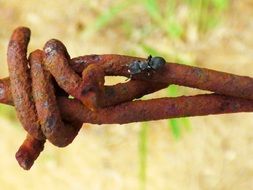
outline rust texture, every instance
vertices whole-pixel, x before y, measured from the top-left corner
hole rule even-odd
[[[35,137],[39,139],[43,139],[44,137],[40,129],[40,126],[38,121],[34,103],[32,99],[32,92],[31,88],[30,81],[28,66],[28,61],[26,57],[27,48],[30,38],[30,30],[24,27],[20,27],[15,30],[12,35],[9,44],[7,54],[7,59],[10,76],[11,89],[13,100],[17,113],[17,115],[25,130],[30,134]]]
[[[10,82],[9,78],[3,78],[5,79],[0,79],[0,102],[4,104],[13,105],[12,96],[12,95],[10,87]]]
[[[173,63],[167,63],[163,68],[149,75],[145,71],[132,77],[137,80],[142,80],[152,82],[171,84],[175,84],[214,92],[225,95],[232,96],[240,97],[242,98],[253,99],[253,78],[245,76],[240,76],[228,73],[213,70],[209,69],[190,66]],[[72,67],[76,72],[81,73],[83,69],[87,68],[87,65],[96,63],[98,67],[103,67],[106,75],[118,76],[124,76],[129,77],[128,69],[127,65],[135,60],[144,60],[144,59],[133,57],[121,55],[108,54],[106,55],[91,55],[83,56],[76,58],[72,59],[70,63]]]
[[[66,91],[66,92],[74,97],[78,97],[80,99],[79,95],[77,92],[77,90],[81,84],[82,80],[81,78],[75,71],[71,69],[70,64],[69,66],[70,59],[65,46],[58,40],[53,39],[51,40],[50,40],[46,43],[44,48],[45,54],[44,64],[47,70],[51,71],[50,72],[54,77],[59,86]]]
[[[27,60],[27,48],[30,37],[30,29],[23,27],[19,27],[12,33],[7,53],[7,59],[9,70],[9,78],[0,79],[0,103],[14,105],[19,119],[28,135],[16,154],[16,158],[21,167],[27,170],[31,168],[34,162],[43,150],[46,140],[58,147],[64,147],[70,144],[79,132],[83,123],[104,124],[120,124],[180,117],[243,112],[253,112],[253,78],[226,73],[203,68],[188,66],[169,62],[158,69],[146,68],[133,73],[129,73],[129,65],[133,63],[146,63],[147,58],[141,58],[122,55],[109,54],[101,55],[87,55],[71,59],[64,44],[58,40],[54,39],[48,41],[42,50],[33,51]],[[176,84],[211,91],[213,94],[202,94],[193,96],[169,97],[145,100],[135,100],[147,94],[166,88],[171,84]],[[124,76],[131,79],[127,82],[105,87],[105,76]]]
[[[31,168],[34,162],[42,151],[43,151],[45,142],[45,140],[39,140],[29,135],[27,135],[25,140],[18,150],[16,154],[16,158],[19,164],[23,169],[28,170]]]
[[[33,91],[33,97],[36,105],[36,109],[38,114],[38,118],[44,135],[51,143],[59,147],[64,147],[71,143],[76,136],[81,126],[77,126],[69,124],[66,124],[62,121],[60,113],[57,105],[56,98],[54,91],[54,88],[52,84],[51,77],[50,73],[44,70],[42,65],[44,57],[44,52],[39,50],[38,50],[31,53],[30,56],[31,75]]]
[[[176,118],[190,116],[198,116],[214,114],[236,113],[239,112],[253,112],[253,101],[250,100],[232,97],[214,94],[202,94],[204,95],[186,96],[179,97],[173,98],[162,98],[147,100],[138,100],[136,101],[123,103],[119,105],[98,110],[97,112],[93,112],[88,109],[82,105],[79,101],[63,98],[62,97],[58,99],[58,104],[60,108],[62,116],[70,118],[73,121],[78,121],[83,123],[104,124],[124,124],[134,122],[143,121],[158,120],[166,118]]]

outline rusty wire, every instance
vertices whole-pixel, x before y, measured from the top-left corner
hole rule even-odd
[[[59,147],[65,147],[74,140],[83,123],[104,124],[122,124],[134,122],[191,116],[195,116],[253,111],[253,78],[226,73],[202,68],[170,63],[155,71],[144,71],[131,77],[130,81],[110,86],[104,86],[104,76],[124,76],[129,78],[128,65],[137,60],[146,60],[142,58],[114,54],[100,55],[87,55],[71,59],[65,46],[58,40],[53,39],[48,41],[42,50],[34,50],[27,59],[27,48],[30,38],[30,30],[25,27],[20,27],[14,30],[8,46],[7,59],[9,70],[9,78],[0,79],[0,103],[14,105],[19,119],[28,135],[16,154],[16,158],[21,167],[29,170],[44,147],[46,140]],[[146,100],[135,100],[147,94],[157,91],[166,87],[171,84],[176,84],[210,91],[214,94],[205,94],[172,98],[170,97]],[[70,94],[75,99],[69,98]]]

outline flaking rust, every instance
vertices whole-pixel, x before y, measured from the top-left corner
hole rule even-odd
[[[7,57],[8,66],[10,75],[10,79],[11,89],[14,105],[17,111],[17,115],[25,130],[34,137],[38,139],[44,139],[44,136],[40,129],[40,125],[39,125],[36,112],[34,103],[32,99],[32,91],[30,83],[30,79],[28,71],[28,61],[26,57],[27,48],[30,38],[30,29],[23,27],[18,27],[13,33],[10,40],[8,48]]]
[[[70,120],[84,123],[101,124],[123,124],[142,121],[161,120],[159,119],[199,116],[214,114],[222,114],[242,112],[253,112],[253,101],[239,98],[226,96],[215,94],[202,94],[204,95],[186,96],[171,98],[163,98],[147,100],[140,100],[129,102],[124,103],[114,106],[100,109],[95,112],[90,111],[89,109],[85,107],[78,101],[74,99],[68,99],[61,96],[58,100],[58,104],[60,108],[61,114],[65,117],[71,118]]]
[[[43,150],[44,149],[45,139],[43,140],[39,140],[33,137],[28,134],[25,140],[18,150],[15,156],[19,164],[23,169],[28,170],[31,168],[34,162],[38,157]]]
[[[80,76],[73,70],[72,69],[69,64],[70,60],[70,59],[65,46],[59,40],[53,39],[47,42],[44,47],[45,55],[44,64],[47,70],[51,71],[50,72],[54,77],[59,86],[72,96],[77,97],[79,98],[77,92],[77,90],[81,84],[82,81]]]
[[[43,70],[43,66],[44,52],[40,50],[36,50],[30,54],[31,77],[32,79],[33,95],[35,102],[39,120],[43,133],[50,142],[56,146],[60,147],[64,147],[71,143],[78,133],[82,125],[77,126],[69,124],[66,124],[62,121],[60,113],[57,105],[56,98],[53,85],[52,86],[51,74],[47,71]]]
[[[133,75],[133,79],[138,80],[146,81],[151,83],[173,84],[206,90],[214,92],[225,95],[238,97],[245,98],[253,100],[253,78],[246,76],[240,76],[228,73],[213,70],[204,68],[200,68],[192,66],[184,65],[168,62],[165,66],[157,71],[152,73],[152,75],[148,75],[145,73],[141,73],[134,76]],[[82,56],[74,58],[70,61],[71,66],[76,72],[80,73],[90,64],[95,64],[99,67],[104,67],[105,75],[116,76],[123,76],[130,77],[127,65],[132,62],[136,60],[142,61],[146,59],[134,57],[122,55],[108,54],[104,55],[90,55]]]
[[[28,61],[26,53],[30,37],[30,30],[25,27],[19,27],[13,33],[8,48],[8,62],[10,78],[0,79],[0,103],[15,105],[18,117],[28,134],[16,154],[16,158],[21,167],[27,170],[31,168],[34,162],[43,150],[46,140],[59,147],[65,147],[74,140],[83,123],[104,124],[122,124],[134,122],[191,116],[195,116],[253,111],[253,78],[206,69],[172,63],[165,64],[165,60],[160,57],[141,58],[122,55],[109,54],[103,55],[87,55],[71,59],[64,44],[55,39],[49,40],[45,45],[43,50],[37,50],[31,53]],[[212,91],[214,94],[208,94],[170,98],[162,98],[146,100],[135,100],[147,94],[166,88],[171,84],[175,84]],[[109,86],[104,85],[105,76],[124,76],[132,79],[127,82]],[[133,67],[136,63],[138,67]]]

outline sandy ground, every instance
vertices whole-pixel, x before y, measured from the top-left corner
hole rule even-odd
[[[139,189],[138,170],[139,166],[138,147],[138,134],[141,127],[140,123],[124,125],[106,125],[98,126],[85,124],[82,131],[71,145],[63,149],[56,148],[47,143],[44,151],[29,172],[22,170],[18,165],[14,156],[17,149],[25,137],[25,133],[18,122],[9,120],[3,114],[0,118],[0,166],[1,170],[0,179],[0,189],[9,190],[24,189],[35,190],[46,189],[51,190],[80,189],[118,189]],[[253,189],[253,137],[252,128],[253,124],[252,113],[236,114],[190,118],[191,131],[184,131],[181,140],[175,140],[167,126],[167,121],[149,122],[148,148],[147,189],[168,190],[214,190],[246,190]],[[129,34],[123,32],[116,26],[120,19],[94,35],[85,33],[95,16],[107,8],[113,2],[108,0],[102,1],[19,1],[15,0],[7,1],[0,0],[0,22],[1,26],[0,35],[0,57],[1,67],[0,78],[8,76],[6,64],[6,50],[10,34],[15,27],[22,25],[29,26],[33,32],[29,49],[42,48],[44,43],[51,38],[58,38],[64,42],[72,56],[94,53],[129,53],[133,48],[141,57],[146,55],[138,46],[141,36],[140,24],[146,21],[141,7],[137,5],[124,11],[120,17],[128,19],[137,28]],[[161,50],[171,52],[179,52],[183,56],[195,61],[198,66],[210,68],[242,75],[252,75],[253,41],[252,35],[253,27],[253,2],[248,0],[233,1],[233,5],[225,15],[221,25],[201,38],[196,35],[185,42],[173,42],[160,35],[158,31],[154,30],[145,41]],[[195,93],[197,91],[186,89],[186,93]],[[137,17],[142,21],[133,20]]]

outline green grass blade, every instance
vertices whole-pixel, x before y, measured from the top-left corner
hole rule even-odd
[[[179,119],[169,119],[168,121],[168,125],[172,133],[175,138],[175,139],[179,139],[181,136],[181,126],[182,126],[188,130],[191,128],[189,120],[186,118],[181,118]],[[145,44],[141,44],[141,46],[146,53],[153,55],[157,55],[165,57],[168,56],[163,53],[160,52],[154,48],[149,46]],[[167,89],[167,93],[169,97],[175,97],[179,95],[180,94],[177,86],[175,85],[170,85]]]
[[[100,14],[93,23],[89,25],[89,27],[85,30],[83,34],[84,36],[88,36],[102,29],[103,28],[115,19],[117,18],[118,14],[122,12],[125,9],[131,4],[131,1],[125,1],[121,3],[113,6],[111,7],[105,11]]]
[[[190,7],[191,16],[193,20],[194,23],[198,26],[198,30],[200,34],[204,34],[205,33],[209,30],[215,27],[220,21],[222,12],[227,8],[229,4],[229,0],[186,0],[186,2]]]
[[[175,85],[170,85],[167,89],[167,93],[169,97],[174,97],[178,96],[179,92],[178,91],[178,87]]]
[[[168,122],[169,125],[173,135],[175,139],[179,139],[181,136],[180,121],[180,119],[169,119]]]
[[[212,0],[213,3],[215,7],[219,9],[219,10],[223,10],[227,8],[229,4],[229,0]]]
[[[171,130],[173,135],[175,139],[179,139],[180,138],[182,134],[182,130],[181,128],[183,127],[188,130],[192,129],[190,124],[189,119],[185,118],[180,118],[178,119],[169,119],[168,121],[168,125]],[[175,97],[179,95],[179,91],[177,86],[175,85],[170,85],[167,89],[167,93],[169,97]]]
[[[183,29],[179,23],[174,20],[170,20],[167,24],[167,33],[171,38],[175,38],[177,39],[181,37],[183,33]]]
[[[181,135],[180,123],[180,119],[169,119],[168,122],[168,124],[171,130],[173,135],[176,138],[174,139],[179,139]],[[169,97],[176,97],[178,94],[178,90],[176,85],[170,85],[167,89],[167,93]]]
[[[147,145],[148,139],[148,125],[145,121],[144,123],[142,123],[140,132],[139,133],[139,174],[140,190],[144,190],[146,189],[146,185],[147,167],[147,156],[148,150]]]
[[[161,14],[160,13],[160,9],[156,0],[142,0],[144,1],[144,5],[147,11],[151,18],[155,20],[156,21],[162,20]]]
[[[180,119],[182,124],[187,131],[190,131],[191,129],[191,124],[188,118],[182,118]]]
[[[183,28],[180,23],[179,23],[175,17],[176,13],[176,2],[174,1],[167,1],[166,5],[166,9],[164,22],[166,31],[168,35],[172,38],[177,39],[181,37],[183,33]]]
[[[117,15],[118,14],[125,8],[127,4],[123,3],[125,4],[120,4],[112,7],[99,16],[95,22],[94,27],[94,29],[99,30],[106,26],[106,25],[114,19]]]

